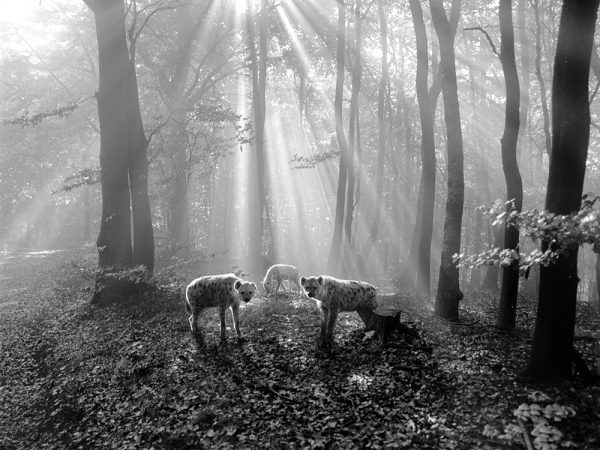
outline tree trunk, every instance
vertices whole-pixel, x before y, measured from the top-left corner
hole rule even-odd
[[[545,82],[543,76],[541,67],[542,45],[541,38],[542,32],[542,28],[540,16],[539,0],[533,0],[532,6],[533,6],[536,25],[535,32],[536,41],[535,46],[536,55],[535,56],[535,67],[536,75],[540,88],[540,94],[543,116],[543,125],[545,140],[545,146],[547,154],[550,155],[552,147],[551,141],[549,109],[547,103],[547,98]]]
[[[154,243],[147,180],[148,166],[146,154],[147,146],[140,111],[135,68],[128,51],[125,30],[125,12],[122,0],[85,1],[95,15],[99,54],[99,74],[98,107],[101,135],[100,162],[102,194],[102,219],[97,243],[99,255],[99,269],[92,303],[109,303],[130,295],[134,286],[130,282],[112,277],[112,272],[134,265],[142,265],[151,272],[154,265]],[[133,212],[133,248],[131,233]]]
[[[344,0],[337,0],[338,11],[336,69],[336,87],[334,103],[336,135],[340,152],[340,161],[336,202],[335,219],[332,242],[328,258],[327,267],[329,272],[335,274],[340,272],[341,268],[341,251],[342,233],[344,217],[346,187],[348,167],[348,151],[346,139],[344,131],[342,114],[343,108],[344,71],[345,41],[345,7]]]
[[[444,105],[444,117],[447,133],[447,164],[448,182],[440,269],[438,283],[438,288],[434,310],[436,316],[451,320],[458,320],[458,304],[463,296],[459,286],[459,277],[458,268],[453,259],[454,254],[460,253],[461,232],[464,195],[463,147],[459,104],[458,100],[453,35],[451,26],[446,16],[441,0],[430,0],[432,19],[438,38],[440,50],[442,81],[442,90]]]
[[[252,217],[249,236],[249,256],[251,263],[263,266],[263,245],[264,225],[263,220],[266,207],[266,186],[268,185],[266,168],[265,133],[266,102],[265,97],[267,70],[267,9],[266,0],[262,0],[259,18],[259,46],[257,55],[254,36],[254,25],[251,17],[248,17],[249,44],[252,64],[252,91],[255,141],[254,142],[256,171],[254,198],[252,213]],[[248,11],[252,11],[251,4],[248,0]]]
[[[348,180],[346,198],[345,225],[344,224],[345,238],[345,247],[346,253],[344,260],[348,262],[353,260],[352,253],[352,226],[354,211],[354,191],[356,182],[355,169],[354,165],[356,150],[359,144],[357,140],[357,126],[359,111],[359,96],[361,85],[362,68],[361,55],[361,18],[360,14],[361,4],[361,0],[356,0],[354,17],[355,18],[354,60],[352,65],[351,96],[349,120],[348,147]]]
[[[552,106],[553,120],[553,134],[546,202],[546,210],[558,214],[571,214],[580,208],[589,139],[590,116],[588,100],[588,86],[591,55],[599,0],[570,0],[563,2],[554,66]],[[560,256],[557,262],[547,267],[542,266],[540,272],[540,285],[537,315],[532,348],[526,372],[528,376],[543,382],[558,383],[570,378],[574,351],[573,346],[578,278],[577,267],[578,247],[567,249],[566,254]],[[546,241],[542,247],[545,251],[550,244]]]
[[[378,12],[380,28],[380,44],[382,53],[381,66],[381,77],[379,81],[377,119],[378,117],[378,143],[377,166],[375,189],[375,207],[372,224],[370,229],[369,238],[364,258],[365,262],[369,260],[369,256],[371,252],[376,246],[381,218],[381,213],[383,201],[383,184],[386,143],[385,110],[386,108],[385,103],[389,80],[388,57],[387,22],[384,7],[383,0],[378,0]]]
[[[517,143],[519,131],[519,112],[520,92],[514,48],[514,34],[512,16],[512,0],[500,0],[499,13],[499,18],[501,38],[501,47],[500,58],[504,74],[506,89],[505,124],[504,132],[501,140],[502,162],[507,189],[507,201],[513,201],[507,208],[507,215],[513,211],[520,212],[522,208],[523,194],[522,182],[517,161]],[[503,273],[499,307],[498,326],[502,329],[512,330],[515,326],[517,298],[519,278],[519,262],[516,258],[511,265],[503,268]],[[504,248],[519,252],[519,228],[506,224],[505,229]]]
[[[420,115],[421,127],[421,153],[422,169],[420,189],[422,193],[420,213],[420,228],[418,249],[416,293],[419,298],[429,298],[431,293],[430,284],[430,263],[435,195],[435,175],[436,167],[434,133],[434,124],[432,103],[428,91],[428,55],[426,30],[421,6],[419,0],[409,0],[413,20],[416,38],[417,56],[416,89]]]

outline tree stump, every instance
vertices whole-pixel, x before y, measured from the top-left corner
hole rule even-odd
[[[381,306],[372,311],[369,317],[366,329],[375,331],[375,336],[378,337],[380,344],[384,345],[387,339],[392,332],[397,329],[400,329],[400,319],[401,311],[396,308],[385,306]]]

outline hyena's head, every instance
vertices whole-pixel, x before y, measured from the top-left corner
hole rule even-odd
[[[271,294],[273,290],[273,285],[271,283],[267,282],[263,282],[263,286],[267,294]]]
[[[319,291],[323,285],[323,281],[324,281],[322,276],[316,277],[312,276],[307,278],[302,276],[301,283],[307,295],[312,298],[318,298]]]
[[[237,280],[234,285],[235,290],[238,292],[242,300],[247,303],[251,300],[255,293],[256,289],[256,284],[252,282]]]

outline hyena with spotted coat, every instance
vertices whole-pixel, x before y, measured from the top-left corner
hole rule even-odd
[[[269,268],[262,283],[267,294],[275,293],[276,296],[281,285],[285,289],[282,281],[287,280],[290,282],[290,292],[292,283],[296,285],[298,292],[302,292],[302,288],[300,284],[300,278],[298,269],[294,265],[280,264],[275,264]]]
[[[256,289],[255,283],[245,281],[239,278],[234,274],[223,274],[200,277],[196,279],[189,284],[186,290],[186,310],[190,315],[189,320],[192,333],[202,341],[202,333],[199,328],[198,324],[198,320],[203,310],[209,307],[218,307],[220,320],[220,336],[222,340],[226,339],[225,313],[228,308],[231,308],[233,320],[233,325],[239,339],[242,337],[239,327],[239,307],[242,301],[246,303],[250,301],[255,293]]]
[[[327,276],[311,277],[301,277],[301,283],[307,295],[315,300],[321,312],[321,338],[325,341],[332,341],[337,317],[340,312],[356,311],[367,326],[373,310],[377,308],[376,287],[366,282],[349,280],[342,280]]]

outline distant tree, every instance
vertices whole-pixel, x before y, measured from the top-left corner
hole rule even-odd
[[[372,222],[369,233],[369,239],[366,245],[366,250],[364,260],[368,260],[371,252],[376,245],[381,219],[381,214],[383,202],[384,168],[385,154],[387,147],[387,129],[385,121],[386,103],[386,99],[389,82],[388,39],[387,19],[383,0],[378,0],[378,14],[380,29],[380,45],[382,54],[381,63],[381,76],[379,80],[377,105],[378,135],[377,160],[377,169],[375,177],[375,208]]]
[[[269,184],[266,157],[265,134],[266,102],[267,58],[268,10],[266,0],[262,0],[260,12],[258,16],[259,27],[258,52],[256,48],[254,28],[252,13],[252,2],[247,1],[248,36],[251,61],[252,83],[252,94],[253,122],[255,137],[254,143],[256,171],[253,207],[250,211],[249,255],[250,259],[254,264],[263,265],[263,251],[264,217],[268,217],[267,193]]]
[[[590,120],[588,82],[595,27],[599,4],[599,0],[565,0],[562,5],[554,67],[552,94],[552,108],[553,122],[552,147],[545,208],[551,213],[569,214],[577,211],[580,206],[588,151]],[[578,246],[574,245],[561,255],[555,263],[541,268],[538,307],[532,348],[526,372],[528,376],[544,382],[558,383],[571,377],[574,354],[573,342],[576,312],[577,285],[579,280],[577,268]],[[543,251],[552,247],[552,242],[544,241],[542,247]]]
[[[420,216],[417,220],[420,224],[418,250],[416,292],[420,298],[430,298],[430,267],[431,245],[433,226],[433,217],[435,197],[435,172],[436,168],[434,130],[434,112],[428,90],[428,62],[427,35],[421,6],[419,0],[409,0],[414,25],[417,51],[416,90],[420,114],[421,132],[421,158],[422,164],[421,185],[420,189],[422,193],[421,201]]]
[[[458,320],[458,304],[463,296],[459,286],[459,275],[457,265],[452,256],[460,252],[461,231],[464,197],[464,184],[463,147],[455,64],[454,41],[451,24],[447,19],[442,0],[429,0],[433,24],[438,38],[440,50],[440,60],[442,79],[442,91],[444,106],[444,120],[446,125],[447,141],[447,196],[445,212],[441,258],[437,292],[434,310],[435,315],[450,320]]]
[[[499,11],[499,17],[501,40],[500,60],[502,65],[505,80],[506,96],[504,133],[501,139],[502,164],[506,182],[508,206],[507,213],[520,212],[522,208],[523,196],[523,188],[517,160],[517,143],[519,131],[519,114],[520,92],[514,47],[514,34],[512,16],[512,0],[500,0]],[[519,248],[519,229],[507,223],[504,235],[504,249],[508,249],[514,252],[514,259],[512,264],[503,268],[503,273],[498,316],[498,324],[501,329],[514,329],[515,325],[519,274],[518,256]]]
[[[354,257],[352,250],[352,225],[354,213],[355,201],[354,193],[357,182],[357,178],[355,172],[355,160],[358,160],[360,144],[359,125],[359,96],[361,87],[362,75],[361,47],[362,43],[362,33],[361,0],[356,0],[354,11],[354,27],[353,58],[351,70],[351,93],[349,119],[348,140],[348,170],[347,175],[348,179],[346,197],[346,204],[344,230],[345,242],[344,248],[345,250],[344,261],[353,263]]]
[[[345,18],[345,5],[344,0],[337,0],[338,11],[337,32],[336,71],[336,83],[334,104],[335,118],[335,127],[337,140],[340,151],[340,159],[336,201],[335,218],[332,242],[328,257],[327,266],[329,273],[339,274],[341,267],[341,254],[342,236],[345,213],[346,188],[348,173],[348,147],[344,130],[343,119],[342,115],[343,107],[344,74],[346,41],[345,36],[346,19]]]
[[[532,0],[533,11],[536,25],[535,30],[535,72],[539,84],[541,104],[543,116],[543,125],[545,148],[548,155],[550,154],[552,146],[550,128],[550,117],[547,99],[547,93],[546,86],[542,69],[542,42],[543,38],[542,34],[543,28],[541,15],[543,14],[540,7],[539,0]]]
[[[114,301],[129,293],[127,281],[113,275],[113,271],[140,265],[151,272],[154,266],[154,241],[148,193],[148,163],[146,155],[147,145],[140,113],[135,67],[128,50],[125,28],[125,13],[123,0],[84,0],[95,16],[99,56],[99,87],[97,95],[101,138],[100,161],[102,196],[102,219],[97,243],[99,256],[99,270],[92,302],[99,303]]]

